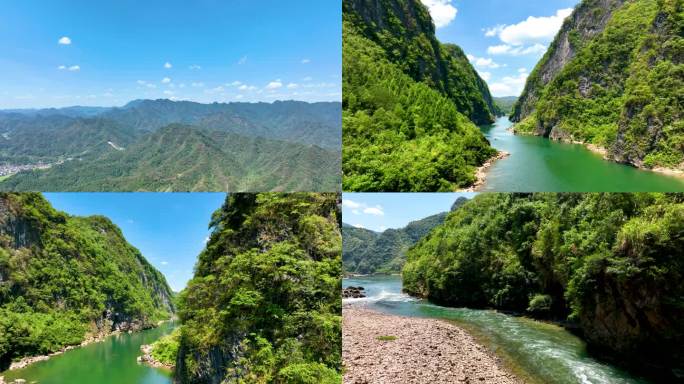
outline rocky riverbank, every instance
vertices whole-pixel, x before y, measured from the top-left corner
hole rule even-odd
[[[488,170],[497,161],[505,158],[511,155],[509,152],[503,151],[499,151],[496,155],[488,160],[481,166],[477,168],[476,173],[476,179],[475,183],[471,186],[467,188],[459,190],[458,192],[472,192],[476,191],[485,184],[486,179]]]
[[[153,346],[151,345],[141,345],[140,349],[143,354],[136,359],[138,363],[146,364],[153,367],[157,368],[174,369],[176,365],[166,364],[157,360],[152,356],[152,352]]]
[[[355,384],[390,383],[394,384],[413,383],[486,383],[498,384],[523,383],[512,374],[506,371],[499,360],[464,330],[450,323],[433,319],[403,317],[378,313],[359,306],[345,305],[343,309],[343,345],[344,383]]]

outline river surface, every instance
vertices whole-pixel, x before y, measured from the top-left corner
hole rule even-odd
[[[123,334],[107,337],[104,341],[71,350],[63,354],[52,357],[48,360],[35,363],[23,369],[8,371],[0,374],[5,376],[5,380],[25,379],[26,383],[51,384],[123,384],[172,384],[172,375],[170,371],[151,367],[137,363],[136,358],[141,355],[140,346],[144,344],[150,344],[175,329],[175,324],[167,322],[154,329],[128,334]]]
[[[534,383],[583,384],[647,384],[646,380],[637,378],[620,369],[590,357],[582,340],[559,326],[525,318],[507,315],[491,310],[476,310],[461,308],[450,308],[433,305],[426,301],[413,298],[401,292],[401,279],[397,276],[377,276],[369,277],[343,279],[343,286],[363,286],[368,297],[364,299],[344,299],[345,303],[364,303],[372,309],[395,315],[425,317],[453,321],[467,330],[500,357],[518,374],[527,381]]]
[[[684,179],[643,170],[605,160],[599,155],[578,144],[563,143],[536,136],[515,135],[508,130],[512,124],[507,117],[498,118],[494,125],[480,127],[481,131],[496,149],[510,153],[508,157],[495,162],[488,172],[485,183],[479,190],[486,191],[526,192],[533,191],[566,192],[671,192],[684,191]]]

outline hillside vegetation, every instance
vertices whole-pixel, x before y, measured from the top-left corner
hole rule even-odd
[[[684,341],[684,283],[684,196],[680,194],[610,194],[481,194],[449,215],[444,222],[409,250],[403,273],[404,290],[412,294],[422,296],[442,305],[511,310],[538,317],[560,320],[576,325],[592,350],[618,360],[631,368],[663,373],[670,380],[684,368],[684,356],[681,347]]]
[[[0,370],[7,368],[11,361],[26,356],[52,353],[70,345],[78,345],[88,336],[105,335],[113,331],[138,330],[155,326],[159,320],[168,319],[174,311],[171,291],[163,275],[147,262],[137,249],[126,242],[119,228],[106,218],[101,216],[83,217],[71,216],[55,210],[41,195],[33,193],[0,194]]]
[[[348,191],[449,191],[470,185],[475,182],[475,169],[496,153],[473,123],[459,111],[448,97],[424,83],[417,82],[388,60],[386,52],[359,32],[359,28],[350,22],[346,13],[343,25],[343,190]]]
[[[308,103],[298,102],[206,104],[165,100],[136,100],[123,107],[98,109],[76,108],[17,111],[0,111],[0,162],[10,165],[49,163],[54,165],[49,169],[20,172],[0,184],[0,189],[14,191],[137,191],[220,191],[275,190],[335,191],[340,189],[341,134],[341,103]]]
[[[342,229],[343,239],[343,248],[342,259],[345,273],[370,274],[378,273],[383,274],[399,273],[406,262],[406,253],[408,249],[425,236],[435,227],[442,224],[448,213],[444,212],[411,222],[405,227],[398,229],[388,229],[380,233],[344,224]],[[459,197],[450,209],[456,209],[466,202],[467,198]]]
[[[289,194],[266,193],[258,194],[230,194],[222,208],[214,213],[211,224],[213,232],[195,267],[195,275],[180,296],[179,315],[182,325],[176,365],[176,380],[181,383],[341,383],[341,272],[340,196],[336,194],[299,193]]]
[[[663,167],[684,170],[684,124],[682,119],[684,100],[684,8],[680,0],[584,0],[566,21],[546,54],[529,77],[524,91],[514,109],[512,119],[520,123],[515,126],[516,132],[537,134],[555,139],[590,143],[606,148],[610,159],[645,168]]]

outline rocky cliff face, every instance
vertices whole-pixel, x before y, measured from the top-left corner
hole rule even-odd
[[[535,134],[559,140],[584,142],[606,148],[609,159],[643,168],[666,168],[684,170],[684,148],[681,144],[684,137],[682,118],[684,114],[681,91],[684,87],[684,19],[680,0],[584,0],[567,20],[547,53],[529,77],[524,91],[511,116],[518,123],[515,127],[516,132]]]
[[[157,321],[168,318],[175,310],[171,299],[172,293],[162,274],[151,266],[137,250],[127,243],[120,230],[109,219],[100,216],[76,217],[54,210],[40,194],[32,193],[9,194],[4,192],[0,197],[0,311],[6,310],[5,315],[26,315],[63,317],[86,324],[84,336],[100,336],[115,331],[134,331],[155,326]],[[76,339],[70,338],[63,343],[73,343]],[[61,341],[57,340],[54,347],[58,348]],[[75,326],[74,335],[80,333]],[[17,356],[30,351],[20,351]]]
[[[510,119],[515,122],[521,121],[532,113],[543,89],[558,75],[568,62],[574,58],[581,42],[587,41],[603,31],[615,10],[623,4],[625,0],[592,0],[583,1],[565,21],[562,27],[542,59],[528,78],[523,92],[515,105]]]
[[[447,96],[454,102],[460,112],[467,116],[477,124],[485,124],[493,122],[495,108],[486,83],[482,80],[469,62],[461,49],[454,44],[442,44],[435,38],[435,28],[428,10],[419,0],[343,0],[344,17],[360,29],[363,35],[380,45],[385,51],[389,60],[398,66],[416,81],[424,82]]]

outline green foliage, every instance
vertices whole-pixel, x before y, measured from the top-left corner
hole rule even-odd
[[[341,249],[339,196],[335,194],[300,193],[292,194],[239,194],[231,194],[224,205],[212,218],[213,233],[195,268],[195,275],[180,296],[181,344],[177,375],[180,382],[201,382],[207,373],[223,378],[223,382],[238,383],[340,382],[341,358]]]
[[[397,229],[389,229],[381,233],[378,233],[361,228],[356,228],[349,225],[343,225],[343,248],[342,259],[345,272],[350,273],[370,274],[377,273],[399,273],[406,260],[406,251],[421,238],[429,233],[431,229],[443,222],[446,217],[446,213],[442,213],[409,223],[405,228]]]
[[[559,35],[566,33],[576,52],[548,83],[543,85],[540,80],[542,69],[546,70],[553,56],[566,55],[559,47],[558,38],[530,76],[524,93],[514,113],[514,120],[524,120],[522,126],[516,126],[516,131],[546,135],[552,134],[557,137],[596,144],[608,148],[610,157],[618,161],[651,168],[659,166],[678,168],[684,163],[684,126],[682,122],[684,91],[684,11],[679,0],[644,0],[614,3],[612,14],[604,29],[590,38],[581,39],[579,35],[584,32],[577,26],[566,25]],[[593,7],[598,10],[600,6],[584,0],[576,12],[581,17],[595,17],[594,13],[584,11]],[[527,103],[533,112],[523,113],[521,103]]]
[[[649,354],[649,361],[668,368],[684,367],[684,358],[679,348],[684,340],[684,324],[680,321],[684,314],[684,287],[681,283],[684,273],[684,197],[679,194],[486,194],[480,195],[450,214],[444,222],[409,250],[403,273],[404,290],[440,303],[453,306],[492,307],[576,322],[591,345],[630,361]]]
[[[151,356],[157,361],[172,366],[176,364],[180,340],[180,329],[176,328],[172,333],[161,338],[152,344]]]
[[[0,194],[0,303],[0,365],[4,366],[11,360],[30,355],[51,353],[69,345],[79,344],[87,334],[107,331],[123,322],[143,328],[154,326],[158,320],[168,318],[174,309],[170,301],[170,290],[162,274],[153,268],[136,249],[126,242],[119,228],[102,216],[74,217],[54,210],[41,195],[33,193],[18,194]]]
[[[435,29],[428,9],[419,0],[356,0],[343,2],[343,17],[349,26],[353,26],[358,34],[381,48],[385,53],[384,58],[416,82],[423,83],[442,94],[455,105],[458,111],[477,124],[492,124],[496,109],[486,83],[481,79],[460,47],[452,44],[440,44],[435,35]]]
[[[501,116],[505,116],[510,115],[512,111],[514,106],[518,99],[516,96],[508,96],[504,97],[495,97],[493,98],[495,105],[497,109],[496,111],[496,115]]]
[[[395,336],[390,335],[386,336],[380,336],[376,337],[377,340],[382,341],[394,341],[398,338]]]
[[[275,190],[332,191],[340,189],[340,144],[341,103],[310,103],[297,102],[209,104],[163,100],[144,100],[130,103],[125,107],[101,111],[96,117],[66,116],[62,110],[39,111],[34,115],[0,113],[0,132],[10,138],[0,140],[0,161],[11,163],[64,162],[49,169],[21,172],[0,183],[0,189],[10,191],[220,191]]]
[[[345,21],[343,35],[343,189],[349,191],[448,191],[470,185],[475,181],[474,170],[496,153],[479,131],[467,118],[458,112],[452,101],[424,83],[418,83],[387,60],[385,52],[370,40],[360,35],[352,25]]]

